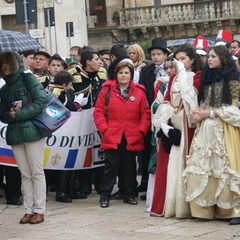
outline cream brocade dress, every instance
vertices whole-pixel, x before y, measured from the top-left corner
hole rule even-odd
[[[239,83],[235,81],[230,81],[230,88],[233,100],[232,105],[224,106],[213,110],[217,111],[218,116],[213,119],[209,118],[204,119],[195,130],[195,133],[187,160],[187,166],[184,172],[186,191],[186,201],[190,203],[192,217],[211,219],[215,217],[220,218],[240,217],[240,112],[237,106],[239,95]],[[212,109],[209,105],[209,98],[200,106],[205,109]]]
[[[178,75],[174,78],[172,83],[170,92],[171,98],[170,102],[163,102],[157,110],[155,115],[152,120],[153,124],[157,129],[157,132],[160,127],[161,123],[167,123],[170,119],[173,126],[181,131],[181,139],[180,146],[172,145],[168,163],[166,193],[164,211],[164,216],[168,218],[172,217],[181,218],[187,218],[191,217],[189,205],[185,200],[185,191],[184,180],[182,176],[185,168],[187,150],[188,142],[189,141],[187,131],[189,125],[192,125],[190,118],[190,114],[197,106],[197,97],[198,93],[194,86],[194,79],[195,73],[188,71],[187,74],[187,79],[184,80],[188,82],[189,87],[183,92],[180,91],[178,79],[181,75]]]

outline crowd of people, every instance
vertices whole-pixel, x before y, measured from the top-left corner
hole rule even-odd
[[[0,76],[4,81],[0,94],[1,101],[0,120],[7,124],[6,141],[12,148],[19,168],[0,165],[0,197],[6,196],[7,204],[20,205],[24,204],[25,214],[20,220],[21,224],[37,224],[43,222],[48,190],[56,193],[55,201],[69,203],[76,199],[85,199],[94,190],[100,195],[99,202],[101,208],[108,208],[111,200],[119,200],[131,205],[137,205],[140,191],[146,193],[139,198],[146,201],[146,211],[150,216],[161,217],[216,219],[226,219],[233,225],[240,224],[240,164],[239,160],[240,128],[239,100],[240,94],[240,42],[234,39],[229,31],[222,29],[217,35],[215,45],[210,47],[206,38],[201,35],[197,36],[192,46],[187,44],[171,50],[163,38],[154,38],[146,53],[139,44],[135,43],[127,47],[121,44],[115,44],[111,48],[97,51],[89,46],[80,47],[76,46],[71,47],[68,58],[64,58],[57,54],[51,55],[44,51],[29,50],[19,53],[0,53]],[[44,170],[42,160],[45,137],[38,133],[31,119],[40,113],[46,103],[43,89],[48,89],[71,111],[82,111],[93,108],[93,118],[101,137],[101,149],[104,154],[105,166],[93,169],[71,170]],[[137,172],[141,173],[141,181],[137,181]],[[119,189],[112,193],[115,183]],[[29,93],[32,100],[29,107]]]

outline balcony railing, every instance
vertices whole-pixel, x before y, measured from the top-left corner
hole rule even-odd
[[[212,0],[212,1],[184,3],[168,5],[154,6],[134,8],[122,9],[120,12],[120,28],[132,28],[152,26],[161,26],[181,24],[188,23],[194,23],[201,22],[222,20],[227,19],[235,19],[240,18],[240,5],[238,0],[228,0],[224,1],[216,0]]]

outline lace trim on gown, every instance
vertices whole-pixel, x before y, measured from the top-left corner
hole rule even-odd
[[[190,153],[187,157],[187,167],[184,172],[185,184],[188,182],[192,174],[200,175],[201,179],[197,186],[192,191],[187,193],[186,200],[188,202],[192,201],[196,202],[199,206],[211,206],[216,204],[220,207],[226,209],[232,208],[240,203],[240,199],[238,198],[233,200],[229,198],[229,202],[224,202],[219,199],[219,197],[228,184],[231,191],[235,193],[240,194],[240,174],[233,170],[229,168],[227,152],[224,140],[224,135],[222,123],[219,119],[208,119],[210,118],[204,120],[200,126],[196,129],[195,133],[195,137],[193,140]],[[213,200],[208,199],[204,199],[200,196],[205,190],[209,182],[209,177],[213,177],[217,179],[217,188],[215,192],[215,196]],[[210,143],[209,146],[205,144]],[[205,141],[206,138],[209,141]]]

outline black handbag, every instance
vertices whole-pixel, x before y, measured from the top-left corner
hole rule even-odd
[[[47,98],[47,103],[45,107],[41,113],[32,119],[32,121],[42,135],[43,136],[48,136],[50,132],[51,133],[55,132],[58,129],[69,119],[71,115],[71,111],[66,108],[60,101],[60,100],[55,97],[49,90],[45,90],[45,91]]]
[[[33,118],[32,121],[36,127],[39,133],[44,137],[50,136],[50,135],[58,129],[69,119],[71,115],[71,111],[66,108],[59,99],[58,99],[54,96],[50,90],[49,90],[44,89],[47,99],[47,103],[46,105],[40,114]],[[29,102],[32,103],[32,100],[29,92],[27,89],[25,79],[24,80],[24,84],[29,98]]]

